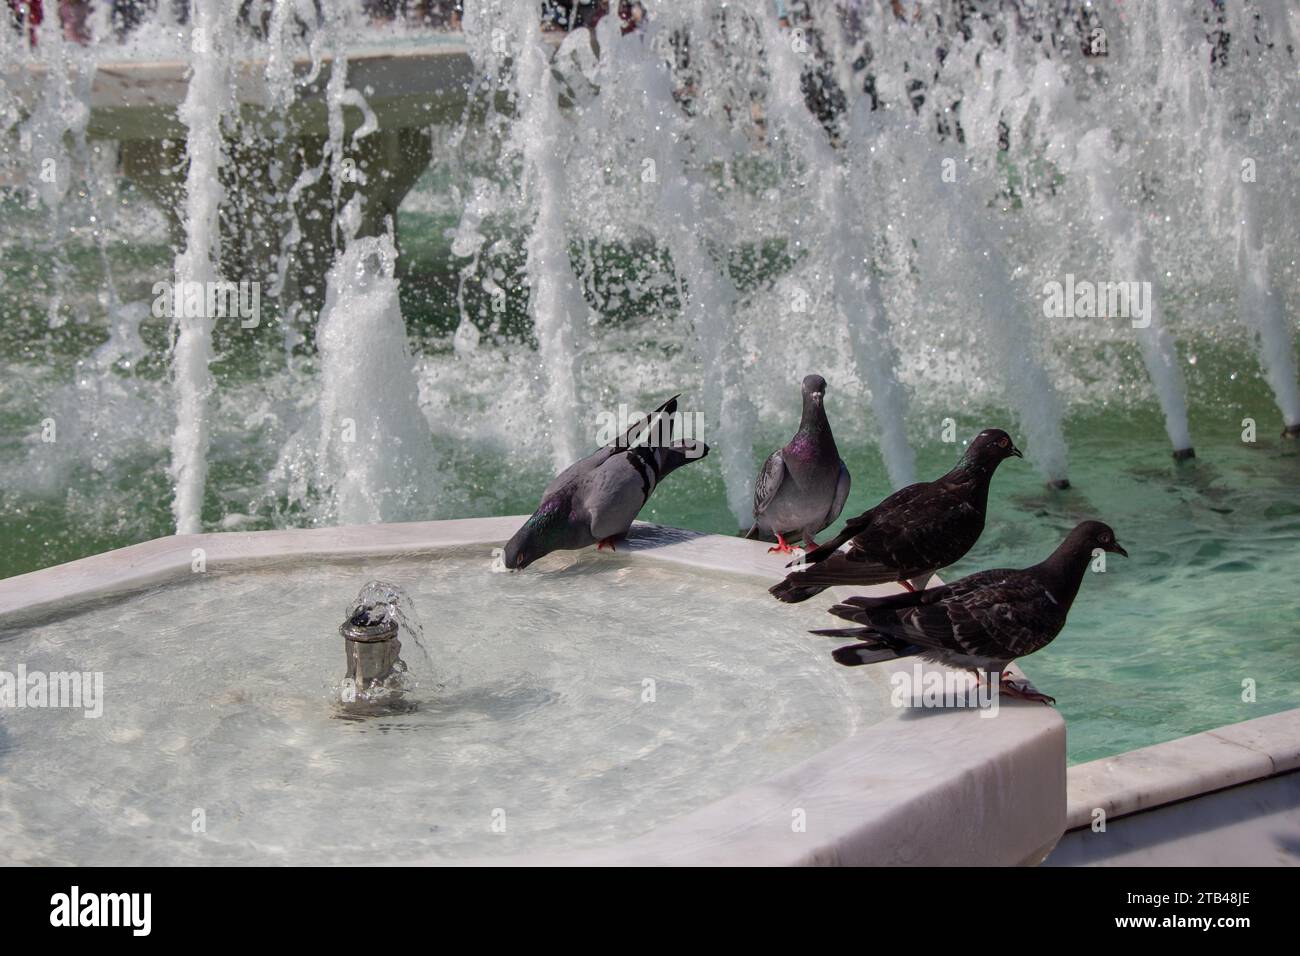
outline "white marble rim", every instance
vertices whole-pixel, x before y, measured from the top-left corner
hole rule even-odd
[[[1015,864],[1041,861],[1065,829],[1065,727],[1057,710],[1034,703],[1004,700],[991,720],[972,710],[904,710],[776,775],[623,842],[591,849],[461,861],[430,857],[428,864],[568,865]],[[524,520],[524,515],[416,523],[170,536],[0,581],[0,628],[11,628],[73,603],[130,592],[184,578],[200,555],[208,572],[261,565],[271,561],[357,557],[483,546],[485,561]],[[618,553],[644,559],[667,561],[706,571],[755,577],[764,586],[780,578],[785,562],[759,542],[638,523]],[[796,630],[823,623],[821,605],[792,611]],[[911,662],[860,669],[887,694],[888,676]],[[887,593],[897,586],[855,589],[859,593]]]
[[[1068,785],[1067,830],[1091,827],[1099,809],[1108,821],[1260,780],[1300,770],[1300,708],[1295,708],[1070,767],[1067,772]]]

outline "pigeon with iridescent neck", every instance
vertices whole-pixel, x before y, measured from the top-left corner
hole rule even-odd
[[[661,480],[677,468],[706,456],[709,447],[698,439],[678,440],[673,433],[678,396],[674,396],[646,417],[635,421],[619,439],[568,467],[547,486],[537,509],[505,546],[503,557],[506,568],[519,570],[555,550],[576,550],[593,544],[614,549],[615,540],[624,535]]]
[[[841,512],[849,493],[851,481],[849,471],[839,455],[824,407],[826,381],[820,375],[808,375],[802,382],[802,413],[799,429],[789,442],[767,458],[755,482],[753,513],[754,523],[745,537],[775,537],[778,543],[771,551],[790,553],[794,550],[786,539],[801,540],[805,549],[816,549],[815,535],[833,523]]]
[[[976,435],[955,468],[934,481],[917,483],[896,491],[873,508],[848,521],[838,536],[801,557],[801,567],[769,590],[780,601],[797,604],[834,585],[867,585],[898,582],[910,590],[922,588],[934,573],[964,557],[983,532],[990,483],[999,464],[1010,457],[1023,457],[1007,433],[1000,429],[987,429]],[[852,542],[846,551],[837,550],[846,542]]]
[[[838,638],[857,638],[861,642],[838,648],[832,655],[839,664],[854,666],[913,656],[956,668],[970,670],[992,682],[994,673],[1000,675],[1003,694],[1053,704],[1053,699],[1011,679],[1005,672],[1008,663],[1046,647],[1063,628],[1083,579],[1098,550],[1128,556],[1109,526],[1099,521],[1085,521],[1076,526],[1047,560],[1024,570],[997,569],[980,572],[940,587],[879,598],[853,597],[829,609],[831,614],[862,626],[852,628],[818,629],[810,633]]]

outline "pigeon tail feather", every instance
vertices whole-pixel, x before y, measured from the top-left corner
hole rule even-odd
[[[676,412],[680,393],[668,399],[650,413],[633,421],[624,433],[617,438],[611,447],[617,451],[652,444],[656,435],[660,434],[662,427],[660,423],[663,419],[671,419]]]
[[[800,560],[805,565],[818,563],[830,557],[838,551],[841,546],[852,538],[863,528],[859,525],[854,525],[852,519],[841,532],[832,539],[805,553]]]
[[[770,587],[768,592],[784,603],[800,603],[813,597],[826,589],[826,585],[800,586],[795,584],[788,578]]]
[[[832,652],[833,660],[845,666],[858,666],[913,656],[921,652],[922,648],[912,645],[891,646],[875,641],[867,641],[841,647]]]

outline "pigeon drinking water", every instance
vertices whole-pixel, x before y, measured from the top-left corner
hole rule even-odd
[[[613,547],[615,539],[624,535],[661,480],[678,467],[706,456],[709,447],[698,439],[683,441],[670,437],[667,443],[654,443],[667,427],[671,430],[678,397],[674,396],[644,419],[639,419],[616,441],[570,466],[547,485],[537,510],[506,544],[503,557],[506,568],[522,569],[552,551],[579,549],[594,544]]]
[[[810,633],[841,638],[859,638],[861,642],[838,648],[832,655],[839,664],[854,666],[913,656],[987,676],[1001,674],[1001,691],[1015,697],[1053,703],[1053,699],[1013,680],[1004,671],[1009,662],[1041,649],[1051,642],[1062,629],[1096,549],[1128,557],[1109,526],[1096,520],[1079,523],[1045,561],[1024,570],[985,570],[937,588],[880,598],[852,597],[830,609],[830,613],[862,626],[852,628],[820,629]]]
[[[910,590],[923,586],[934,573],[963,557],[983,532],[989,486],[998,465],[1008,457],[1023,457],[1007,433],[999,429],[987,429],[976,436],[955,468],[935,481],[912,484],[894,493],[873,508],[848,521],[839,536],[802,556],[802,568],[769,589],[781,602],[799,603],[834,585],[867,585],[898,582]],[[837,551],[847,540],[852,545],[844,552]]]
[[[799,428],[790,442],[767,458],[756,480],[753,511],[755,522],[745,537],[775,536],[778,543],[771,551],[790,554],[793,550],[786,538],[801,539],[805,549],[817,548],[814,536],[835,521],[842,510],[850,490],[850,475],[839,455],[824,408],[825,381],[820,375],[808,375],[802,382],[802,415]]]

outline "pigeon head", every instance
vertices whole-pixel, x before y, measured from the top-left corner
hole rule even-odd
[[[568,541],[570,530],[566,521],[567,509],[558,507],[558,502],[544,502],[506,544],[503,555],[503,561],[506,568],[514,570],[522,570],[538,559],[558,549],[571,546]]]
[[[1098,549],[1110,553],[1115,553],[1128,558],[1128,552],[1118,543],[1114,531],[1105,523],[1098,521],[1085,521],[1076,526],[1071,535],[1080,549],[1086,549],[1089,554]]]
[[[803,379],[802,389],[805,405],[810,401],[819,405],[823,402],[827,384],[824,378],[815,374],[810,374]]]
[[[1000,429],[992,428],[980,432],[971,442],[965,454],[967,461],[993,467],[1009,457],[1023,457],[1022,453],[1014,444],[1009,434]]]
[[[810,374],[802,380],[802,406],[800,426],[799,430],[800,434],[818,436],[824,435],[829,439],[829,424],[825,410],[824,401],[826,382],[820,375]],[[828,444],[826,453],[833,449],[833,441]]]

